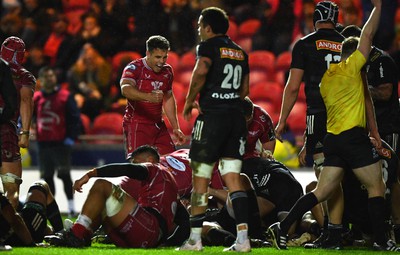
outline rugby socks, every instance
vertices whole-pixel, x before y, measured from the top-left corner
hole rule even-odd
[[[343,227],[342,224],[333,224],[329,223],[328,225],[329,235],[329,239],[331,243],[340,243],[342,238]]]
[[[86,215],[80,214],[77,219],[75,223],[73,225],[71,229],[74,235],[80,239],[89,240],[91,237],[92,232],[91,228],[92,220],[88,217]]]
[[[316,205],[318,204],[318,200],[316,196],[315,196],[313,192],[310,192],[300,198],[291,209],[289,213],[284,220],[280,223],[280,227],[282,234],[287,234],[290,227],[294,222],[301,218],[304,214],[305,213]]]
[[[190,219],[190,224],[191,228],[189,240],[193,242],[194,243],[201,239],[201,236],[203,223],[205,219],[205,214],[201,214],[199,215],[191,216]]]
[[[74,200],[72,199],[68,199],[68,205],[69,213],[72,214],[76,213],[75,212],[75,209]],[[72,216],[74,215],[70,215]]]
[[[395,239],[397,244],[399,244],[400,242],[400,224],[394,224],[393,229]]]
[[[253,238],[260,239],[264,239],[262,232],[262,227],[261,229],[262,224],[260,216],[259,209],[257,201],[257,197],[255,191],[252,189],[246,192],[247,194],[249,207],[248,212],[249,214],[248,219],[249,231],[249,235]]]
[[[248,202],[248,198],[246,192],[242,191],[236,191],[228,194],[231,200],[234,213],[237,227],[237,242],[240,243],[246,242],[244,241],[248,239],[248,207],[249,203]]]
[[[63,224],[62,219],[58,205],[54,199],[50,204],[47,205],[46,210],[46,216],[50,223],[54,229],[55,233],[56,232],[63,230]]]
[[[386,239],[385,228],[385,223],[384,225],[385,220],[384,209],[385,205],[385,201],[383,197],[379,196],[377,197],[373,197],[368,199],[368,208],[371,221],[372,229],[373,229],[374,237],[375,242],[380,245],[386,245],[387,237]]]

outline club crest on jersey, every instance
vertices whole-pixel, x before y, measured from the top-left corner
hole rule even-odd
[[[341,52],[342,47],[342,43],[326,40],[317,40],[316,42],[316,46],[317,50],[329,50],[337,52]]]
[[[159,81],[152,81],[151,84],[153,86],[154,90],[161,90],[159,89],[163,86],[163,82]]]
[[[236,60],[244,60],[244,55],[242,50],[238,50],[229,48],[220,48],[221,59],[222,58],[228,58]]]

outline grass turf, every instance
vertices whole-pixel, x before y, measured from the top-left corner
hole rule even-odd
[[[190,254],[211,254],[220,255],[224,247],[205,247],[202,253],[190,251],[175,251],[174,247],[151,249],[128,249],[118,248],[113,245],[93,244],[92,247],[79,249],[73,248],[48,247],[46,248],[39,247],[33,248],[22,248],[14,247],[13,250],[4,254],[33,255],[65,255],[85,255],[89,254],[104,255],[122,255],[131,254],[154,255],[167,255]],[[388,252],[380,252],[368,250],[363,248],[349,247],[345,247],[345,249],[340,251],[330,250],[322,250],[318,249],[314,250],[305,249],[301,247],[289,247],[289,250],[278,250],[274,248],[253,248],[251,254],[261,254],[265,255],[272,254],[303,255],[336,254],[367,255],[388,254]]]

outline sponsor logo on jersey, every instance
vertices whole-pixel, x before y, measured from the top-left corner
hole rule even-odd
[[[220,48],[221,59],[222,58],[227,58],[237,60],[244,60],[244,55],[242,50],[238,50],[229,48]]]
[[[212,98],[219,99],[224,99],[222,100],[229,99],[235,99],[240,97],[238,93],[233,92],[231,93],[214,93],[212,94]]]
[[[341,52],[342,47],[342,43],[326,40],[317,40],[316,43],[317,50],[329,50],[337,52]]]

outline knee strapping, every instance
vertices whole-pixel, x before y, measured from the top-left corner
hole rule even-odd
[[[106,215],[109,217],[111,217],[117,214],[121,209],[122,208],[125,195],[125,193],[119,186],[113,185],[112,186],[112,192],[106,201]]]
[[[0,175],[2,180],[2,183],[11,183],[20,184],[22,183],[22,179],[16,175],[11,173],[5,173],[7,174],[2,174]]]
[[[201,193],[201,194],[193,192],[191,196],[191,204],[194,206],[207,206],[208,204],[208,193]]]
[[[323,167],[324,159],[326,158],[322,157],[320,158],[318,158],[314,160],[313,166],[314,170],[319,172],[322,171]]]
[[[193,170],[194,177],[195,176],[210,179],[212,175],[213,167],[214,169],[214,165],[213,163],[211,164],[196,162],[192,161],[191,163]]]
[[[229,159],[231,160],[225,159],[221,159],[219,163],[219,170],[222,176],[228,173],[238,173],[238,175],[241,171],[242,165],[242,161],[237,159]]]

